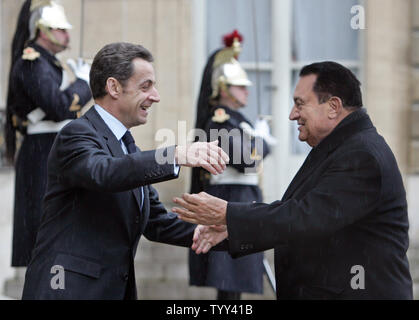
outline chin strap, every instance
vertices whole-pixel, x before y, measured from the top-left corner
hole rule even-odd
[[[67,49],[68,47],[68,46],[61,43],[55,38],[50,29],[51,28],[46,27],[42,25],[39,25],[38,27],[47,37],[52,43],[64,49]]]
[[[220,82],[220,90],[225,92],[227,95],[232,101],[234,103],[241,107],[242,107],[245,105],[242,103],[230,92],[227,84],[223,82]]]

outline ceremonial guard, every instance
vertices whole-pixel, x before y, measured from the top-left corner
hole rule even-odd
[[[210,56],[204,71],[198,103],[196,123],[196,136],[204,136],[198,130],[205,130],[205,135],[208,141],[219,139],[219,145],[229,154],[230,162],[223,174],[215,176],[200,168],[193,168],[191,193],[198,193],[203,191],[228,201],[239,202],[262,202],[262,197],[257,172],[262,160],[269,152],[268,142],[274,142],[273,138],[269,133],[269,128],[266,121],[257,121],[256,129],[252,126],[251,122],[242,115],[239,110],[247,104],[248,92],[247,88],[251,85],[246,73],[237,60],[240,50],[241,35],[236,31],[223,37],[225,48],[217,50]],[[191,249],[189,259],[190,285],[215,287],[218,291],[217,300],[240,300],[242,292],[263,294],[263,253],[253,254],[233,260],[227,252],[219,251],[211,251],[207,254],[196,255]]]
[[[68,47],[69,37],[67,30],[72,27],[67,20],[63,7],[53,1],[33,1],[24,2],[20,13],[12,47],[12,60],[9,78],[9,86],[7,102],[7,122],[5,131],[8,158],[14,163],[16,171],[13,238],[12,266],[19,267],[28,265],[42,214],[42,200],[46,189],[47,177],[47,158],[57,132],[73,119],[79,117],[81,109],[91,98],[89,79],[90,66],[80,60],[77,64],[72,62],[74,81],[70,82],[71,78],[55,55]],[[20,143],[20,148],[15,158],[15,154]],[[18,135],[23,139],[17,139]]]

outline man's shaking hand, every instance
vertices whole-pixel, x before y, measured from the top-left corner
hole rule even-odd
[[[222,173],[225,169],[226,165],[229,161],[229,157],[218,145],[218,140],[211,142],[196,142],[186,146],[176,146],[175,157],[176,164],[183,166],[192,167],[201,167],[205,169],[211,173],[215,175]]]
[[[196,224],[209,225],[226,225],[226,221],[227,201],[221,199],[210,195],[204,192],[200,192],[199,194],[190,194],[186,193],[182,195],[182,198],[175,197],[172,201],[183,208],[175,207],[173,208],[173,212],[177,213],[179,218],[184,221]]]
[[[226,226],[209,226],[199,225],[195,228],[193,239],[192,250],[194,250],[196,254],[207,253],[211,248],[227,238],[228,236],[227,230]]]

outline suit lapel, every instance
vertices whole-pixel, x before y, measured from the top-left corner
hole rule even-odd
[[[298,187],[307,179],[312,171],[317,167],[317,163],[319,163],[329,155],[326,153],[321,153],[321,150],[313,148],[307,157],[297,173],[290,184],[283,197],[282,202],[290,198]]]
[[[91,107],[85,115],[93,125],[97,131],[101,133],[106,142],[108,148],[111,154],[116,157],[122,157],[125,155],[121,147],[120,143],[112,132],[97,112],[94,107]],[[141,208],[141,197],[140,193],[139,188],[135,188],[131,190],[137,202],[139,208]]]
[[[309,178],[312,173],[318,166],[322,162],[340,145],[346,140],[358,132],[366,129],[373,128],[373,125],[364,108],[350,114],[345,118],[338,125],[324,140],[320,142],[318,146],[314,147],[309,154],[294,178],[283,196],[282,201],[288,200],[302,184]]]
[[[97,112],[94,107],[91,107],[85,115],[85,116],[93,125],[97,131],[101,133],[106,142],[108,148],[112,155],[116,157],[121,157],[125,155],[121,147],[120,143],[112,132]]]

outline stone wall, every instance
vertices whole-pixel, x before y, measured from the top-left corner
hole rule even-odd
[[[410,63],[409,58],[411,37],[410,30],[410,1],[384,0],[366,0],[366,27],[364,34],[365,57],[364,62],[365,83],[363,84],[364,96],[364,103],[379,133],[384,136],[394,153],[402,173],[406,174],[408,170],[408,151],[410,132],[409,118],[411,114],[410,91]]]

